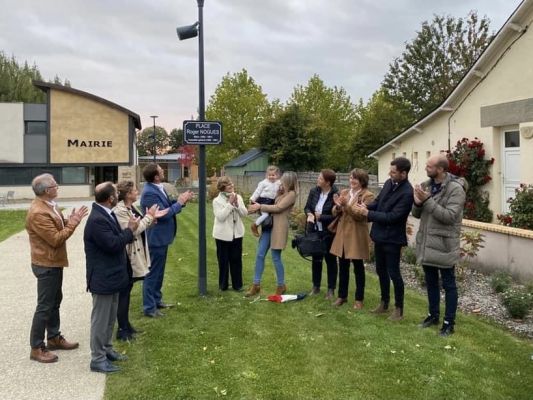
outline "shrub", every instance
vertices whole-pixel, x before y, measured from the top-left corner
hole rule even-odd
[[[485,247],[483,246],[484,240],[484,234],[478,231],[470,230],[472,231],[463,230],[461,233],[460,256],[462,260],[461,265],[464,266],[468,266],[473,258],[476,257],[480,249]]]
[[[510,211],[505,214],[498,214],[497,217],[501,224],[508,226],[526,229],[533,230],[533,185],[527,185],[522,183],[519,187],[515,189],[515,197],[507,200]]]
[[[306,215],[303,210],[296,207],[293,207],[290,214],[289,221],[290,228],[297,233],[303,233],[305,229],[306,221]]]
[[[402,249],[402,256],[401,254],[402,261],[408,264],[415,265],[417,261],[416,251],[414,247],[407,246]]]
[[[497,293],[502,293],[508,290],[511,285],[512,281],[511,275],[505,272],[498,272],[492,276],[490,284],[493,289]]]
[[[509,289],[503,293],[503,303],[508,311],[512,318],[523,319],[527,314],[532,306],[532,302],[533,298],[531,294],[524,290]]]
[[[468,187],[466,193],[466,200],[464,210],[464,218],[485,222],[491,222],[493,214],[489,207],[489,200],[488,193],[480,188],[491,180],[490,169],[494,162],[493,158],[489,159],[485,159],[485,151],[483,147],[483,143],[477,138],[471,141],[466,137],[457,142],[455,149],[446,153],[449,161],[449,171],[456,176],[463,177],[468,181]]]

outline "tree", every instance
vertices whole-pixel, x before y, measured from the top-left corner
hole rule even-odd
[[[350,162],[353,166],[365,169],[374,174],[377,174],[377,161],[372,158],[368,158],[368,155],[386,143],[410,125],[412,121],[408,110],[408,106],[395,102],[390,101],[383,89],[376,91],[365,106],[361,100],[357,107],[358,120],[356,124],[356,134],[354,140],[350,142],[350,149],[347,153],[351,156]]]
[[[170,132],[169,139],[169,144],[171,151],[177,151],[180,147],[184,145],[183,138],[183,129],[179,128],[175,128]]]
[[[207,106],[206,115],[207,120],[217,120],[223,123],[223,139],[222,144],[214,146],[207,146],[207,162],[208,170],[214,168],[219,169],[227,162],[252,148],[258,144],[257,136],[265,121],[271,116],[272,112],[267,96],[263,93],[262,89],[247,72],[245,69],[232,75],[228,73],[217,87]]]
[[[284,169],[299,171],[314,170],[317,165],[322,165],[324,158],[324,143],[317,129],[317,125],[308,114],[301,111],[298,105],[294,104],[288,106],[274,119],[266,123],[260,132],[260,144],[262,148],[268,151],[272,162]]]
[[[435,16],[431,22],[423,21],[421,29],[414,40],[406,45],[405,50],[400,57],[394,60],[384,78],[383,87],[392,100],[409,106],[413,120],[418,120],[436,108],[447,97],[484,50],[493,37],[489,33],[490,20],[486,17],[479,19],[475,11],[471,11],[465,19],[461,18],[457,19],[450,16]]]
[[[315,74],[309,80],[306,86],[299,85],[295,87],[288,104],[295,104],[299,106],[300,111],[309,114],[314,124],[315,130],[326,144],[323,165],[316,165],[314,169],[325,167],[347,172],[351,167],[350,144],[355,136],[357,117],[356,108],[344,89],[335,87],[331,88],[326,86],[319,76]]]
[[[154,141],[153,137],[154,127],[148,127],[137,133],[137,148],[139,156],[154,155]],[[156,132],[156,154],[166,154],[168,150],[169,142],[169,136],[166,130],[162,127],[156,126],[155,130]]]

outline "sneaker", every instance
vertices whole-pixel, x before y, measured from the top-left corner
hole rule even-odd
[[[420,328],[427,328],[434,325],[438,325],[439,323],[439,317],[428,315],[419,325]]]
[[[454,333],[454,324],[449,322],[449,321],[444,320],[443,323],[443,324],[439,332],[439,335],[442,337],[447,337]]]

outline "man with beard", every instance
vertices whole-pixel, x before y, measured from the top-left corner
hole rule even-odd
[[[458,299],[455,274],[455,264],[459,260],[461,227],[465,200],[465,183],[463,179],[458,179],[448,172],[449,163],[445,155],[434,155],[427,160],[426,167],[427,176],[431,179],[415,187],[412,214],[415,218],[420,218],[420,225],[416,238],[417,263],[423,266],[427,288],[429,308],[429,313],[420,326],[424,328],[439,324],[440,304],[439,273],[442,279],[442,284],[445,291],[445,314],[442,327],[440,331],[440,336],[448,336],[454,332],[455,319]]]
[[[84,239],[87,273],[87,290],[91,292],[93,300],[90,337],[91,357],[90,369],[96,372],[109,373],[121,370],[110,362],[115,361],[125,361],[127,357],[116,352],[112,346],[112,333],[117,314],[119,292],[129,285],[128,260],[125,246],[133,241],[133,233],[138,225],[138,218],[132,217],[126,229],[122,230],[112,210],[118,200],[117,190],[111,182],[105,182],[95,187],[95,200],[84,231]]]

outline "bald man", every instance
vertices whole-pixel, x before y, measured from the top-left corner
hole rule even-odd
[[[429,308],[428,316],[421,322],[420,327],[425,328],[439,324],[440,304],[439,273],[442,279],[442,284],[445,291],[445,316],[439,334],[445,337],[454,333],[454,329],[458,298],[455,273],[455,264],[459,261],[461,227],[466,194],[466,182],[461,178],[457,178],[448,172],[449,163],[445,155],[432,155],[426,162],[426,172],[429,179],[420,185],[415,185],[412,215],[420,220],[420,224],[416,239],[416,246],[417,262],[423,266],[427,288]]]
[[[95,191],[95,200],[84,231],[84,242],[86,258],[87,278],[87,290],[91,292],[93,302],[90,337],[91,357],[90,369],[95,372],[110,373],[121,370],[111,361],[125,361],[127,357],[115,351],[112,345],[112,333],[117,314],[119,292],[128,286],[129,282],[128,265],[129,260],[126,251],[126,245],[134,240],[133,232],[137,229],[138,221],[135,217],[131,218],[126,229],[122,229],[112,209],[117,204],[118,196],[115,186],[110,182],[105,182],[96,186]]]

